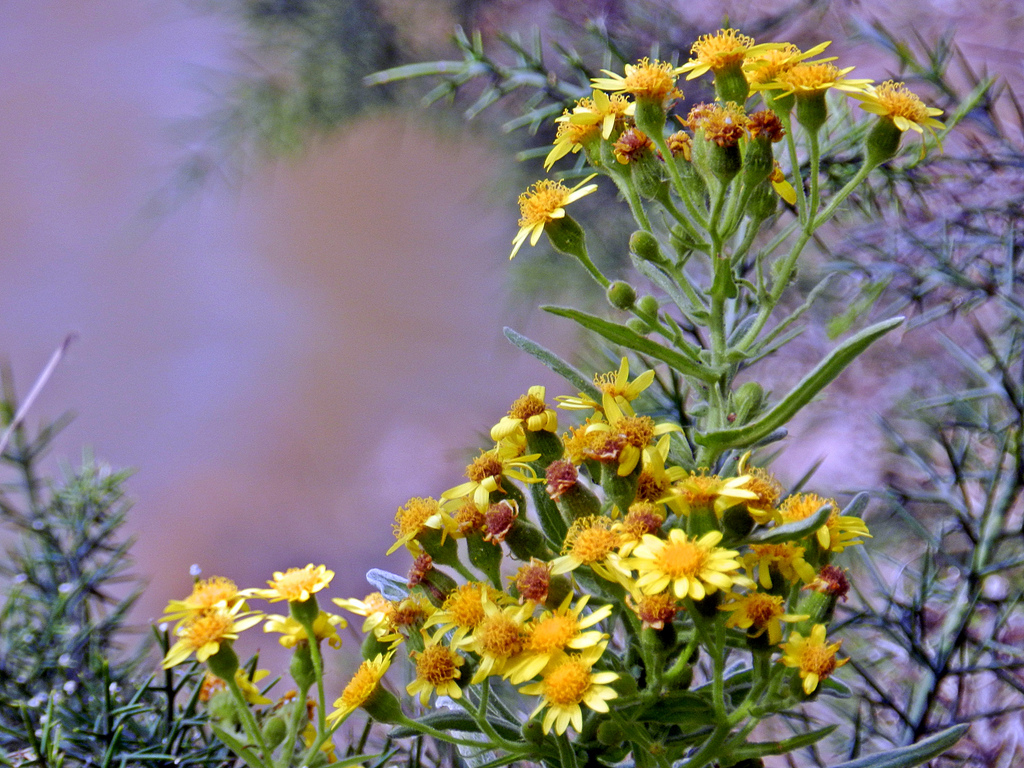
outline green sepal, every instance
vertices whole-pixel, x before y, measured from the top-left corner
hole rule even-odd
[[[601,484],[608,498],[621,510],[626,510],[635,501],[641,467],[641,462],[637,462],[636,466],[630,474],[625,476],[618,475],[618,465],[614,463],[606,463],[602,464]]]
[[[549,350],[506,326],[502,331],[510,342],[526,353],[531,355],[582,393],[599,402],[601,398],[601,393],[594,385],[592,381],[574,367]]]
[[[783,755],[795,750],[810,746],[832,733],[838,726],[834,724],[783,740],[767,742],[749,742],[740,745],[730,752],[730,758],[738,760],[746,760],[758,758],[767,755]]]
[[[299,642],[295,645],[289,667],[289,671],[293,679],[300,689],[309,689],[316,681],[315,668],[313,664],[309,640]]]
[[[826,91],[797,94],[796,103],[796,119],[810,133],[817,133],[826,122],[828,115],[828,109],[826,99]]]
[[[886,116],[880,116],[865,138],[865,163],[872,168],[895,156],[901,142],[903,134],[890,117]]]
[[[533,463],[543,471],[553,462],[561,458],[564,454],[564,445],[560,437],[555,433],[543,430],[535,431],[526,429],[526,440],[528,453],[532,454],[539,453],[540,457]]]
[[[216,653],[207,658],[206,663],[212,673],[223,680],[228,681],[233,680],[235,673],[239,667],[239,660],[229,641],[222,640]]]
[[[561,218],[549,220],[543,228],[553,247],[561,253],[580,259],[587,259],[588,257],[585,241],[585,233],[582,227],[570,216],[566,215]]]
[[[439,529],[424,527],[422,531],[417,535],[416,539],[431,558],[433,562],[451,567],[457,567],[459,563],[458,548],[456,539],[446,532]]]
[[[812,515],[802,520],[761,531],[750,537],[749,544],[775,544],[799,540],[811,535],[826,523],[833,510],[831,504],[825,504]]]
[[[875,324],[853,336],[830,353],[795,386],[780,402],[754,422],[740,427],[694,436],[695,441],[706,447],[717,450],[751,445],[785,424],[822,389],[833,380],[872,343],[900,325],[904,319],[901,315]]]
[[[375,688],[361,706],[373,719],[386,724],[396,724],[402,722],[405,718],[398,698],[378,682]]]
[[[626,347],[642,354],[662,361],[678,372],[708,383],[713,383],[719,378],[713,370],[699,365],[684,355],[636,333],[627,327],[571,308],[552,306],[542,306],[543,310],[555,315],[568,318],[614,343]]]
[[[320,609],[315,595],[311,594],[307,600],[303,601],[289,601],[289,611],[292,617],[302,625],[312,624],[319,617]]]
[[[549,496],[543,484],[532,484],[530,490],[541,528],[550,542],[558,546],[563,542],[568,530],[568,526],[559,507]]]
[[[597,496],[583,484],[577,482],[574,486],[564,491],[555,503],[562,514],[566,524],[570,525],[577,520],[586,517],[601,514],[601,503]]]
[[[287,734],[287,724],[284,718],[278,715],[275,715],[268,719],[262,728],[263,736],[268,748],[272,750],[283,742]]]
[[[467,549],[470,562],[476,569],[482,573],[499,589],[501,584],[501,576],[500,569],[503,553],[502,548],[498,545],[484,540],[481,532],[477,531],[469,534],[466,538]]]
[[[723,103],[733,102],[741,107],[745,104],[750,92],[749,84],[740,63],[724,66],[715,72],[714,81],[715,92],[719,100]]]
[[[505,536],[505,543],[515,557],[525,562],[534,557],[544,560],[551,560],[555,555],[547,548],[545,536],[542,531],[531,523],[519,517]]]
[[[970,725],[965,723],[951,727],[913,744],[835,765],[834,768],[910,768],[921,765],[945,752],[957,743],[966,733]]]

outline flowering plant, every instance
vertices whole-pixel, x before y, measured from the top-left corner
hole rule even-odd
[[[847,662],[829,628],[850,581],[835,557],[869,538],[863,494],[841,508],[834,499],[783,487],[758,459],[758,448],[784,437],[786,424],[871,344],[901,325],[899,316],[866,327],[841,342],[782,396],[774,399],[746,373],[792,339],[821,286],[793,310],[783,301],[808,243],[872,171],[895,155],[907,130],[937,137],[938,115],[900,82],[873,85],[822,57],[827,43],[803,52],[788,42],[760,44],[730,28],[697,40],[685,65],[646,59],[593,80],[593,91],[557,118],[558,132],[546,168],[575,153],[590,172],[573,187],[545,178],[519,197],[521,216],[511,255],[544,236],[602,287],[623,322],[567,307],[545,307],[627,353],[618,369],[590,378],[536,343],[508,329],[508,339],[564,377],[577,393],[556,398],[559,410],[581,417],[564,427],[543,386],[532,386],[489,431],[493,443],[466,467],[466,480],[432,497],[412,498],[396,512],[394,552],[404,547],[414,559],[407,579],[372,570],[374,592],[360,599],[334,599],[340,609],[364,617],[363,663],[329,707],[321,645],[338,645],[342,618],[323,610],[318,598],[334,576],[323,564],[276,573],[266,589],[239,589],[224,579],[197,581],[190,597],[170,604],[165,619],[177,622],[163,665],[170,668],[195,655],[221,687],[217,735],[253,768],[337,762],[332,736],[358,709],[393,727],[392,740],[423,734],[454,745],[475,765],[497,766],[523,761],[553,765],[746,766],[814,744],[835,729],[830,726],[778,740],[752,737],[759,724],[821,695],[849,695],[836,672]],[[584,230],[566,208],[597,191],[607,179],[627,205],[637,228],[628,242],[636,281],[609,280],[591,257]],[[830,197],[820,189],[821,137],[835,112],[834,97],[857,99],[868,113],[860,168]],[[272,703],[256,685],[260,673],[241,667],[232,646],[239,633],[260,623],[291,649],[296,694]],[[958,726],[916,743],[847,765],[917,766],[948,748],[964,731]],[[683,96],[679,81],[712,74],[717,100],[675,112]],[[413,672],[405,705],[383,682],[401,658]],[[266,616],[250,607],[251,600],[287,601],[289,616]],[[654,381],[677,396],[666,403],[650,396]]]

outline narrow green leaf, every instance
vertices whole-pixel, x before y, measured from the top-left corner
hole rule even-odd
[[[774,544],[797,540],[805,537],[817,530],[826,522],[833,509],[832,505],[826,504],[821,507],[811,516],[802,520],[769,529],[753,535],[749,538],[750,543],[763,544]]]
[[[636,333],[627,327],[571,308],[545,306],[541,308],[553,314],[574,320],[582,326],[600,335],[610,341],[666,363],[681,374],[709,383],[716,381],[718,377],[712,369],[700,365],[684,355]]]
[[[637,719],[641,721],[658,723],[679,725],[684,730],[690,730],[707,724],[714,719],[714,711],[707,699],[697,694],[687,691],[676,691],[658,698],[648,710],[638,715]]]
[[[952,727],[935,734],[914,744],[902,747],[839,764],[833,768],[911,768],[922,764],[942,754],[952,747],[967,731],[969,727],[966,723]]]
[[[781,755],[786,754],[794,750],[810,746],[831,733],[839,726],[831,725],[810,732],[779,741],[767,742],[753,742],[744,744],[735,749],[729,756],[739,759],[748,759],[757,758],[767,755]]]
[[[481,733],[481,728],[466,710],[437,709],[430,712],[415,720],[436,730],[447,731],[461,731],[469,733]],[[492,717],[487,719],[499,735],[510,740],[517,741],[521,739],[519,727],[510,723]],[[414,737],[420,735],[420,731],[410,727],[401,725],[394,728],[390,731],[391,737],[396,739]],[[482,747],[486,747],[486,743],[481,743]]]
[[[599,402],[601,398],[601,393],[585,375],[574,367],[550,351],[510,328],[506,327],[503,330],[505,337],[516,346],[537,359],[557,374],[574,386],[581,392]]]
[[[216,724],[211,723],[211,728],[217,737],[251,768],[266,768],[263,764],[256,756],[253,752],[252,748],[244,744],[232,735]]]
[[[774,407],[755,421],[742,427],[714,432],[704,435],[695,434],[695,440],[702,445],[719,450],[750,445],[786,423],[872,343],[900,325],[905,318],[897,317],[876,324],[856,334],[831,352],[813,369]]]

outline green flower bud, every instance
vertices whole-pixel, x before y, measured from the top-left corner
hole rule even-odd
[[[634,185],[641,196],[646,199],[653,200],[661,198],[666,193],[666,182],[661,164],[653,154],[641,158],[637,162],[629,164]]]
[[[521,727],[521,733],[525,741],[532,744],[539,744],[543,742],[545,738],[541,721],[532,719],[525,722]]]
[[[745,424],[759,414],[764,400],[764,391],[762,386],[756,382],[743,383],[736,391],[734,397],[735,412],[736,414],[735,425],[739,426]]]
[[[629,242],[630,251],[642,260],[658,264],[665,263],[665,259],[661,252],[660,245],[656,237],[649,232],[642,230],[637,230],[631,236]]]
[[[729,184],[742,167],[742,155],[738,144],[722,146],[712,142],[708,148],[708,167],[711,173],[723,184]]]
[[[658,314],[660,307],[658,300],[652,295],[644,295],[637,303],[637,308],[640,313],[650,316],[655,316]]]
[[[299,688],[303,689],[311,687],[316,681],[315,670],[312,659],[308,640],[299,642],[295,645],[289,667],[289,672]]]
[[[749,95],[749,84],[743,72],[741,63],[733,63],[720,68],[715,72],[714,83],[716,94],[722,103],[734,102],[739,105],[744,105]]]
[[[263,736],[268,748],[272,750],[283,742],[287,734],[287,725],[284,719],[280,715],[275,715],[266,722],[263,727]]]
[[[738,504],[724,511],[722,515],[722,529],[726,539],[733,541],[745,538],[754,527],[754,521],[747,509],[745,504]]]
[[[289,611],[293,618],[305,627],[314,623],[320,614],[320,609],[315,595],[310,595],[309,599],[302,601],[289,601]]]
[[[232,693],[227,690],[219,690],[210,697],[206,705],[206,709],[209,716],[215,720],[230,723],[234,723],[238,717],[237,703]]]
[[[587,258],[584,230],[576,221],[566,214],[564,217],[552,220],[545,224],[544,230],[554,248],[561,253],[578,258]]]
[[[641,467],[641,461],[628,476],[618,476],[618,463],[602,463],[601,484],[608,498],[621,510],[627,510],[635,499]]]
[[[774,155],[771,141],[765,137],[759,137],[748,142],[743,160],[743,172],[742,181],[746,189],[752,190],[768,179],[774,168]]]
[[[753,189],[747,202],[746,215],[756,222],[760,222],[774,214],[778,205],[779,197],[767,180]]]
[[[623,281],[613,281],[607,289],[606,294],[608,302],[614,307],[621,310],[628,310],[633,306],[637,298],[636,290],[629,284]]]
[[[810,133],[817,133],[827,121],[828,111],[826,100],[826,90],[803,92],[798,95],[796,101],[796,113],[797,121]]]
[[[216,676],[226,681],[234,679],[234,675],[239,666],[239,660],[229,641],[221,640],[218,651],[209,657],[206,662],[210,671]]]
[[[500,583],[500,568],[503,555],[502,548],[497,544],[484,540],[482,532],[477,531],[470,534],[466,537],[469,559],[473,566],[488,577],[492,583]]]
[[[874,167],[895,156],[901,142],[903,134],[890,117],[881,115],[867,135],[865,143],[866,155],[865,161],[870,167]]]
[[[527,451],[532,454],[539,452],[540,456],[535,463],[543,470],[554,461],[561,459],[564,454],[564,444],[557,434],[544,430],[526,430]]]
[[[598,725],[596,733],[596,738],[599,743],[605,746],[616,746],[627,740],[629,736],[617,721],[610,720],[604,720]]]

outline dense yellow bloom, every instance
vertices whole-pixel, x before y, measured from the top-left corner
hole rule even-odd
[[[824,550],[834,552],[841,552],[848,546],[864,543],[861,537],[871,537],[867,527],[862,519],[852,516],[842,516],[835,499],[824,499],[813,493],[792,495],[785,500],[779,509],[779,515],[782,523],[796,522],[810,517],[826,504],[832,506],[832,512],[824,525],[817,529],[815,536],[820,547]]]
[[[623,76],[608,70],[601,70],[609,77],[592,79],[593,89],[612,92],[623,92],[631,94],[639,100],[647,100],[662,103],[682,97],[682,93],[676,86],[676,81],[683,68],[673,67],[671,63],[656,60],[652,61],[645,57],[633,65],[626,63]]]
[[[590,595],[584,595],[574,607],[569,607],[574,594],[570,593],[555,611],[547,611],[528,625],[526,638],[519,659],[506,670],[506,675],[514,685],[525,682],[537,676],[555,659],[568,649],[581,650],[595,646],[608,636],[599,630],[584,631],[611,615],[612,607],[609,603],[584,616],[580,616],[589,601]]]
[[[548,407],[545,403],[545,396],[546,388],[542,386],[531,386],[526,395],[517,399],[512,405],[507,416],[503,417],[490,431],[491,438],[497,442],[515,432],[523,430],[537,432],[541,431],[556,432],[558,427],[556,411]]]
[[[544,170],[549,170],[555,162],[571,152],[576,154],[587,143],[599,138],[609,139],[617,123],[622,123],[625,115],[632,115],[635,109],[635,104],[629,102],[622,94],[614,93],[610,96],[599,90],[595,90],[592,97],[585,97],[579,100],[571,113],[567,111],[557,119],[558,127],[554,145],[544,161]]]
[[[744,73],[752,90],[764,89],[765,84],[777,81],[780,76],[796,65],[822,52],[829,46],[831,41],[818,44],[807,51],[802,51],[796,46],[790,43],[784,43],[775,48],[760,51],[755,55],[747,57],[743,65]],[[816,63],[833,60],[833,58],[820,60]]]
[[[565,206],[597,190],[597,184],[586,184],[597,174],[592,174],[571,188],[566,188],[563,182],[545,179],[534,184],[525,192],[520,195],[518,200],[520,208],[519,231],[513,239],[513,249],[510,255],[510,260],[515,256],[523,244],[528,238],[531,246],[535,246],[548,223],[565,217]]]
[[[162,668],[167,669],[181,663],[194,653],[198,661],[204,662],[219,651],[221,643],[238,639],[239,633],[262,621],[262,615],[257,613],[238,615],[244,604],[240,601],[229,608],[220,604],[179,624],[175,631],[178,640],[168,651],[163,661]]]
[[[351,598],[332,598],[333,603],[350,612],[366,617],[361,629],[363,633],[373,631],[378,637],[388,631],[388,623],[394,610],[393,603],[385,598],[381,593],[375,592],[368,595],[362,600]]]
[[[515,605],[502,607],[492,602],[483,603],[484,617],[473,629],[471,633],[459,643],[459,647],[475,653],[479,658],[479,664],[471,680],[471,684],[478,684],[491,675],[499,675],[505,673],[506,667],[513,658],[523,650],[527,629],[527,622],[533,607],[529,605]]]
[[[503,489],[501,484],[502,478],[507,477],[528,483],[541,482],[530,463],[539,458],[539,454],[522,455],[522,445],[507,439],[501,441],[494,449],[484,452],[465,469],[468,481],[445,491],[442,495],[443,500],[459,499],[470,497],[481,511],[490,507],[490,494]]]
[[[820,682],[826,679],[839,667],[847,663],[849,659],[836,660],[836,653],[841,645],[841,640],[831,644],[826,643],[826,627],[822,624],[814,624],[810,636],[805,638],[798,632],[793,632],[789,640],[781,646],[784,652],[779,661],[788,667],[797,668],[802,679],[804,692],[809,695],[815,690]]]
[[[279,643],[285,648],[294,648],[299,642],[308,640],[308,633],[293,616],[267,615],[264,627],[264,632],[275,632],[280,633]],[[321,610],[318,616],[313,623],[313,631],[318,641],[327,640],[330,646],[334,648],[339,648],[342,642],[337,630],[347,626],[347,622],[340,616],[334,615]]]
[[[754,39],[730,28],[724,28],[712,34],[702,36],[691,47],[692,59],[678,69],[688,73],[686,80],[692,80],[710,71],[716,74],[725,69],[741,65],[745,60],[773,49],[779,48],[783,44],[773,43],[755,45]]]
[[[671,529],[666,540],[646,534],[625,564],[639,573],[635,584],[645,594],[658,594],[671,587],[676,597],[700,600],[719,589],[728,591],[738,581],[743,579],[734,573],[740,566],[738,551],[716,547],[723,537],[720,531],[712,531],[698,538],[691,539],[680,529]]]
[[[642,540],[644,535],[652,535],[657,533],[665,519],[662,505],[649,501],[639,500],[632,504],[624,518],[614,524],[612,530],[620,534],[619,554],[624,557],[629,555]],[[641,472],[641,485],[645,476]]]
[[[615,461],[618,465],[617,474],[624,477],[630,474],[641,460],[644,450],[652,441],[654,437],[683,430],[678,425],[666,422],[657,425],[650,417],[629,415],[621,409],[613,397],[605,394],[603,401],[603,408],[608,421],[593,423],[587,427],[587,432],[601,434],[606,437],[605,443],[594,447],[592,458],[605,462]]]
[[[794,622],[808,619],[807,615],[787,614],[784,609],[782,596],[756,592],[745,595],[733,593],[728,596],[728,600],[718,609],[731,612],[725,623],[725,627],[735,627],[746,630],[751,637],[758,637],[767,631],[769,644],[774,645],[780,643],[782,636],[781,622]]]
[[[440,610],[434,612],[424,623],[424,628],[441,625],[433,639],[435,641],[448,632],[454,630],[451,644],[457,648],[462,642],[463,638],[483,621],[486,615],[484,606],[502,598],[504,594],[481,582],[470,582],[460,586],[447,597]]]
[[[389,667],[392,659],[392,654],[385,655],[379,654],[372,660],[363,661],[357,671],[347,684],[341,695],[333,704],[336,709],[327,716],[327,720],[336,726],[355,710],[367,702],[378,686],[383,676]]]
[[[241,594],[234,582],[226,578],[216,576],[205,580],[197,580],[194,584],[191,594],[183,600],[170,600],[160,621],[185,621],[203,613],[218,606],[229,608],[242,599]]]
[[[648,370],[629,382],[629,366],[627,358],[623,357],[618,370],[594,376],[594,384],[602,394],[602,402],[597,402],[582,392],[575,396],[556,396],[560,408],[568,410],[591,410],[604,413],[604,400],[611,398],[624,414],[634,415],[631,403],[645,390],[650,386],[656,376],[654,370]]]
[[[718,516],[731,507],[758,499],[757,494],[746,487],[751,477],[747,475],[731,478],[722,478],[717,475],[708,475],[705,467],[696,472],[674,483],[670,491],[663,500],[678,514],[688,515],[695,511],[714,511]]]
[[[801,62],[781,73],[775,80],[762,85],[763,89],[780,91],[775,98],[793,94],[798,97],[819,94],[831,89],[849,92],[863,92],[872,83],[871,79],[849,78],[845,76],[856,67],[838,68],[830,62]]]
[[[414,540],[427,528],[441,529],[442,533],[442,544],[446,534],[455,526],[450,525],[450,517],[444,519],[440,505],[435,499],[428,497],[416,497],[411,499],[403,506],[398,508],[393,526],[393,532],[397,541],[386,551],[389,555],[403,545],[411,547]],[[447,527],[444,522],[449,522]]]
[[[765,589],[773,588],[772,571],[776,572],[784,579],[792,584],[799,580],[808,583],[815,579],[815,570],[804,558],[805,548],[792,542],[770,544],[752,544],[749,551],[742,558],[745,570]]]
[[[582,711],[580,705],[585,704],[594,711],[609,712],[607,701],[617,697],[617,693],[607,685],[619,679],[615,672],[596,672],[592,670],[607,646],[606,641],[585,650],[577,655],[566,655],[556,662],[545,672],[542,680],[525,686],[519,690],[523,693],[542,696],[541,701],[531,714],[531,718],[547,707],[542,723],[543,733],[548,734],[553,727],[558,735],[564,734],[570,723],[578,733],[582,730]]]
[[[465,663],[465,659],[458,653],[445,646],[432,643],[426,646],[422,652],[414,652],[410,655],[416,666],[416,678],[405,688],[410,695],[419,695],[421,705],[426,706],[432,693],[458,700],[462,695],[461,689],[456,681],[461,677],[460,667]]]
[[[901,82],[895,82],[890,80],[859,93],[850,94],[862,102],[861,108],[869,112],[891,120],[900,131],[912,130],[922,136],[925,129],[938,141],[935,129],[941,130],[945,128],[944,124],[934,118],[942,113],[941,109],[926,106],[917,95],[912,92]]]
[[[623,566],[617,551],[622,542],[622,535],[613,529],[614,523],[611,518],[600,516],[588,516],[577,520],[571,526],[563,543],[562,554],[551,561],[551,575],[557,575],[570,572],[581,566],[588,566],[596,573],[607,580],[618,581],[630,574]]]
[[[247,594],[273,602],[283,600],[291,602],[304,602],[329,585],[335,574],[324,565],[315,566],[311,563],[303,568],[292,568],[285,572],[274,572],[274,578],[268,581],[269,589],[256,589],[246,590]]]

